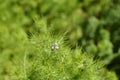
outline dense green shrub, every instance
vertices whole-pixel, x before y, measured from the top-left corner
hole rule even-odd
[[[47,28],[41,25],[42,26],[41,29],[45,31],[43,32],[38,35],[34,35],[29,39],[28,39],[26,34],[22,28],[18,27],[1,27],[1,29],[0,33],[1,33],[0,37],[3,38],[0,40],[1,46],[0,44],[1,51],[0,56],[1,56],[0,60],[0,64],[2,64],[0,67],[0,79],[3,80],[49,80],[89,80],[87,79],[92,80],[117,80],[117,78],[114,72],[107,71],[107,70],[103,68],[103,66],[102,62],[98,61],[94,61],[92,56],[91,56],[86,53],[82,52],[81,48],[76,48],[75,50],[71,50],[68,46],[65,46],[66,43],[63,42],[64,36],[64,34],[63,34],[56,36],[51,36],[50,31],[44,29],[46,29]],[[40,24],[45,24],[42,20]]]

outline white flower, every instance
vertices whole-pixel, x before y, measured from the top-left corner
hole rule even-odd
[[[60,48],[59,47],[58,43],[53,43],[51,48],[52,50],[56,50]]]

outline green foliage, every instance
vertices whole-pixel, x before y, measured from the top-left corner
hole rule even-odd
[[[0,64],[4,64],[0,66],[0,72],[5,75],[10,72],[13,70],[18,71],[12,66],[16,67],[17,63],[21,63],[21,65],[23,65],[21,61],[22,59],[17,60],[17,58],[22,58],[26,53],[26,55],[30,53],[25,51],[27,50],[34,52],[33,48],[37,51],[35,47],[36,45],[32,45],[31,39],[36,44],[36,43],[41,44],[37,41],[43,41],[43,39],[47,39],[49,43],[50,41],[49,48],[51,44],[52,46],[52,40],[54,43],[54,37],[50,37],[51,35],[48,36],[49,31],[54,36],[62,35],[59,33],[67,32],[65,35],[64,41],[65,45],[63,46],[69,46],[69,48],[74,49],[76,50],[76,45],[78,46],[82,46],[85,51],[90,55],[91,55],[95,56],[95,60],[97,56],[98,57],[102,60],[103,60],[104,64],[108,65],[108,66],[114,63],[117,65],[112,65],[111,69],[119,70],[115,68],[120,66],[120,64],[113,60],[118,58],[118,62],[120,60],[119,57],[120,46],[119,41],[120,43],[120,36],[119,38],[120,32],[120,22],[119,24],[120,18],[120,1],[118,0],[87,0],[75,0],[71,1],[67,0],[33,0],[27,1],[29,0],[4,0],[4,2],[1,0],[0,3],[0,56],[1,56],[0,60]],[[11,60],[14,62],[12,62],[8,59],[12,57],[15,52],[15,59]],[[22,71],[15,73],[18,74],[22,74],[18,76],[23,76]],[[7,65],[8,66],[10,66],[11,64],[12,69],[8,69]],[[73,53],[77,53],[74,50],[73,51]],[[42,39],[40,39],[40,36],[42,36]],[[42,55],[42,52],[38,53]],[[108,73],[109,75],[113,73]],[[35,60],[36,64],[39,64],[36,62]],[[59,43],[62,45],[64,44]],[[60,53],[62,52],[57,51]],[[42,75],[45,74],[44,72]],[[120,75],[119,72],[118,75]],[[46,40],[44,41],[47,42]],[[55,42],[57,41],[56,39]],[[19,70],[19,65],[18,68]],[[0,78],[1,80],[1,75]],[[18,77],[17,75],[16,78]]]
[[[7,27],[2,27],[0,28],[5,32],[1,31],[1,37],[4,38],[0,40],[1,44],[0,48],[1,48],[2,51],[1,52],[0,64],[2,64],[1,68],[0,66],[1,72],[1,76],[0,78],[3,80],[48,80],[46,79],[53,80],[97,80],[95,79],[102,80],[117,80],[117,78],[114,72],[110,72],[104,69],[103,66],[102,62],[98,61],[94,61],[92,56],[91,56],[86,53],[82,52],[81,48],[77,48],[74,50],[72,50],[68,47],[64,45],[67,44],[63,42],[64,37],[61,33],[61,36],[51,36],[50,31],[44,29],[47,29],[46,26],[41,26],[40,28],[45,31],[47,31],[48,32],[41,33],[38,35],[33,35],[30,40],[29,38],[28,40],[27,36],[21,28],[17,27],[11,28],[13,27],[5,28]],[[53,48],[52,49],[54,43],[56,43],[58,47],[57,49],[56,46]],[[44,24],[42,20],[40,24]],[[12,34],[11,32],[12,30]],[[4,39],[4,43],[3,41]]]

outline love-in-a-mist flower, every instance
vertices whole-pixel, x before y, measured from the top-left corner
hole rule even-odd
[[[88,61],[84,61],[83,64],[85,66],[89,65],[88,64]]]
[[[59,47],[58,43],[53,43],[51,47],[52,50],[56,50],[60,48]]]

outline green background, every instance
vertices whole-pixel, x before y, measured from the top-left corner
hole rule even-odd
[[[76,49],[76,46],[81,46],[83,49],[83,51],[87,52],[89,56],[89,54],[94,56],[94,60],[99,59],[103,61],[107,69],[115,71],[119,78],[120,76],[120,0],[4,0],[0,0],[0,73],[1,73],[0,77],[5,74],[7,74],[7,67],[9,65],[13,66],[10,62],[14,53],[21,53],[21,51],[24,51],[25,47],[21,47],[24,42],[24,40],[29,39],[30,39],[34,36],[31,34],[35,34],[38,35],[47,31],[44,30],[46,30],[44,26],[47,26],[48,30],[54,35],[59,35],[66,32],[65,37],[66,37],[64,41],[65,41],[67,46],[69,46],[72,50]],[[38,24],[41,22],[41,18],[43,22],[46,22],[43,24]],[[18,54],[17,56],[16,54],[16,60],[17,58]],[[10,79],[6,79],[4,80],[8,80]],[[22,56],[22,54],[19,55]],[[16,44],[19,43],[21,44]],[[14,63],[14,58],[13,61]]]

